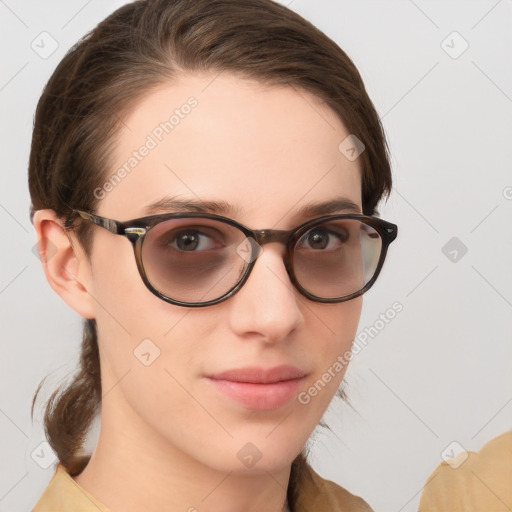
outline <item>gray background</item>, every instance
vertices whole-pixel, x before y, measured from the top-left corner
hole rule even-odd
[[[393,245],[378,284],[365,297],[359,332],[366,331],[398,300],[404,309],[382,328],[377,328],[366,347],[353,359],[347,375],[347,390],[355,410],[335,399],[325,417],[334,433],[319,428],[312,439],[312,464],[319,473],[365,498],[377,511],[416,511],[422,486],[451,444],[456,450],[478,450],[487,441],[512,427],[512,374],[510,370],[512,319],[512,227],[512,176],[509,168],[512,160],[512,80],[511,1],[422,1],[288,0],[284,2],[334,39],[356,63],[385,126],[393,158],[395,188],[390,200],[381,209],[382,217],[399,224],[399,238]],[[0,310],[3,333],[2,339],[0,416],[2,460],[0,490],[0,511],[29,511],[53,475],[52,455],[44,443],[39,399],[33,424],[30,418],[31,397],[42,378],[48,376],[41,395],[43,399],[76,368],[82,320],[50,289],[33,249],[36,239],[29,218],[27,168],[33,113],[43,86],[69,46],[124,1],[28,1],[0,0],[1,73],[0,77],[1,157],[0,219],[2,230]],[[59,44],[54,54],[40,56],[30,45],[51,50],[51,42],[44,30]]]

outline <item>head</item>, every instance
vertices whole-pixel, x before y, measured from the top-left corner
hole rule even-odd
[[[153,204],[152,213],[164,213],[163,197],[230,205],[222,214],[250,229],[291,230],[310,219],[298,216],[302,207],[344,197],[354,204],[360,213],[374,216],[378,203],[392,188],[387,148],[380,121],[354,64],[334,42],[298,15],[271,0],[158,0],[132,2],[113,13],[68,52],[47,84],[37,107],[29,166],[29,183],[33,218],[49,284],[85,320],[80,367],[71,385],[54,393],[46,406],[45,426],[49,442],[68,471],[77,475],[88,461],[79,453],[91,422],[100,411],[110,425],[127,425],[150,440],[150,445],[224,471],[249,471],[241,462],[240,449],[259,451],[262,460],[250,470],[275,470],[295,460],[335,394],[347,368],[332,371],[338,356],[350,350],[361,312],[362,296],[336,304],[310,301],[292,285],[283,261],[285,247],[277,242],[265,245],[244,285],[227,300],[205,307],[185,307],[164,301],[147,289],[139,274],[130,241],[82,219],[72,208],[122,222],[148,215],[148,206]],[[235,368],[248,366],[273,367],[284,364],[296,366],[306,374],[298,391],[310,389],[331,368],[326,386],[308,400],[292,400],[279,407],[247,408],[218,389],[208,377]],[[364,145],[364,151],[353,160],[340,150],[340,144],[354,134]]]

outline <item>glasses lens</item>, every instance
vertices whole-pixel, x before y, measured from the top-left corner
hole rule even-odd
[[[153,227],[146,235],[142,249],[142,259],[145,271],[149,281],[159,292],[173,299],[186,302],[204,302],[219,298],[235,286],[247,267],[243,250],[247,251],[245,235],[238,229],[222,222],[200,218],[179,218],[165,221]]]
[[[296,243],[293,260],[293,265],[296,278],[302,287],[310,293],[321,298],[339,298],[350,295],[359,291],[372,279],[376,271],[382,250],[382,240],[378,232],[369,225],[355,219],[341,219],[324,222],[315,226],[302,235]]]

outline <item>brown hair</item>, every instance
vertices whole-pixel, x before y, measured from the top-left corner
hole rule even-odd
[[[390,194],[391,175],[387,144],[379,118],[367,94],[359,72],[349,58],[331,39],[299,15],[272,0],[139,0],[119,8],[73,46],[59,64],[44,89],[36,110],[29,163],[29,187],[32,203],[30,219],[37,209],[53,209],[68,229],[73,229],[86,255],[90,256],[92,248],[92,231],[88,223],[74,224],[68,206],[95,213],[100,200],[92,192],[104,183],[111,170],[111,149],[123,118],[137,102],[153,88],[173,81],[183,71],[227,72],[268,85],[288,85],[314,94],[337,114],[349,132],[357,136],[366,146],[361,156],[363,213],[373,215],[380,199]],[[100,364],[95,319],[85,319],[79,372],[64,390],[56,389],[47,402],[44,419],[46,436],[62,464],[71,475],[80,474],[89,458],[78,454],[101,404]],[[42,382],[36,391],[32,404],[32,412]]]

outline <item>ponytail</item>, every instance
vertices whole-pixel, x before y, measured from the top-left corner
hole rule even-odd
[[[101,387],[100,364],[97,337],[96,323],[94,319],[85,319],[84,324],[79,369],[73,380],[63,391],[62,386],[53,392],[46,404],[44,419],[44,427],[47,440],[68,473],[73,476],[77,475],[83,471],[91,456],[80,454],[89,429],[100,408],[101,400]],[[39,385],[34,395],[32,403],[32,416],[36,399],[44,380]]]

